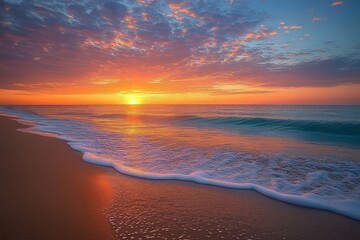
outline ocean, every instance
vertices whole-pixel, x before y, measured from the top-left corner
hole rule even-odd
[[[31,124],[31,128],[20,130],[64,139],[73,148],[82,152],[84,161],[115,168],[118,172],[137,177],[151,179],[174,179],[238,189],[251,189],[269,197],[289,203],[327,210],[360,220],[360,106],[316,106],[264,105],[95,105],[87,106],[24,106],[0,107],[0,114],[17,117],[20,122]]]

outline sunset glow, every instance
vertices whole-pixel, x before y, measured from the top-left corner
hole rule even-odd
[[[0,149],[1,173],[0,189],[1,203],[0,239],[297,239],[360,239],[360,0],[65,0],[0,0]]]
[[[0,27],[1,31],[0,104],[189,104],[194,103],[215,104],[360,104],[360,79],[359,37],[360,31],[356,26],[359,18],[360,1],[302,1],[297,5],[289,1],[273,4],[269,1],[175,1],[113,1],[98,2],[92,0],[70,1],[55,1],[35,0],[23,1],[5,0],[0,5],[1,18]],[[128,99],[131,94],[142,98]]]

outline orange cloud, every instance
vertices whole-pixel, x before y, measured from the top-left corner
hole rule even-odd
[[[183,4],[179,4],[171,3],[167,6],[174,12],[175,15],[171,14],[169,16],[176,18],[178,20],[182,20],[182,17],[178,15],[181,13],[185,14],[193,18],[196,18],[196,14],[189,8],[185,8],[184,9]]]
[[[136,21],[134,17],[127,15],[129,16],[126,16],[125,15],[124,20],[127,24],[127,27],[130,29],[136,29]]]
[[[273,36],[277,34],[278,33],[274,30],[269,30],[268,28],[264,27],[262,27],[262,31],[252,32],[250,32],[245,35],[244,40],[246,42],[251,40],[252,39],[260,40],[265,38],[269,36]]]

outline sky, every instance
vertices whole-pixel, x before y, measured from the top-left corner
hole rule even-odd
[[[0,0],[0,104],[107,104],[111,103],[178,104],[360,104],[360,0],[333,1],[329,0],[202,0],[176,1],[150,0],[68,0],[62,1],[50,0]]]

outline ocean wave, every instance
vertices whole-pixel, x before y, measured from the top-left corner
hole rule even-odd
[[[88,113],[78,113],[73,115],[78,115],[104,119],[125,119],[134,117],[145,122],[162,122],[168,124],[176,123],[181,124],[193,125],[197,127],[211,127],[215,128],[236,130],[250,132],[270,131],[285,132],[301,132],[310,134],[312,133],[316,134],[335,135],[347,137],[354,137],[356,142],[360,144],[360,123],[353,121],[331,121],[309,120],[284,119],[253,117],[223,116],[205,116],[189,115],[179,116],[169,115],[171,116],[163,115],[128,114],[114,113],[100,114],[96,115]]]
[[[35,123],[29,132],[36,133],[36,131],[55,133],[51,136],[65,140],[73,148],[82,152],[85,161],[115,168],[118,172],[137,177],[149,179],[168,179],[181,180],[238,189],[251,189],[269,197],[293,204],[327,210],[360,220],[360,162],[349,159],[327,156],[303,156],[287,154],[268,154],[227,148],[223,146],[210,147],[187,144],[178,145],[171,142],[166,143],[156,141],[140,134],[134,134],[130,136],[124,133],[108,131],[103,128],[84,122],[64,119],[49,118],[34,114],[30,112],[7,108],[0,108],[0,111]],[[219,121],[234,124],[239,122],[239,118],[205,118],[211,121]],[[180,121],[205,121],[195,116],[182,116]],[[256,124],[264,124],[260,117]],[[250,121],[252,125],[257,121]]]
[[[192,115],[188,116],[181,116],[177,117],[178,121],[189,123],[195,123],[204,124],[233,127],[240,126],[254,127],[259,128],[259,127],[271,129],[289,130],[298,131],[314,132],[328,134],[344,135],[355,136],[360,136],[360,123],[356,122],[348,122],[326,121],[303,120],[285,119],[262,118],[246,117],[238,117],[234,116],[224,117],[203,117]]]

